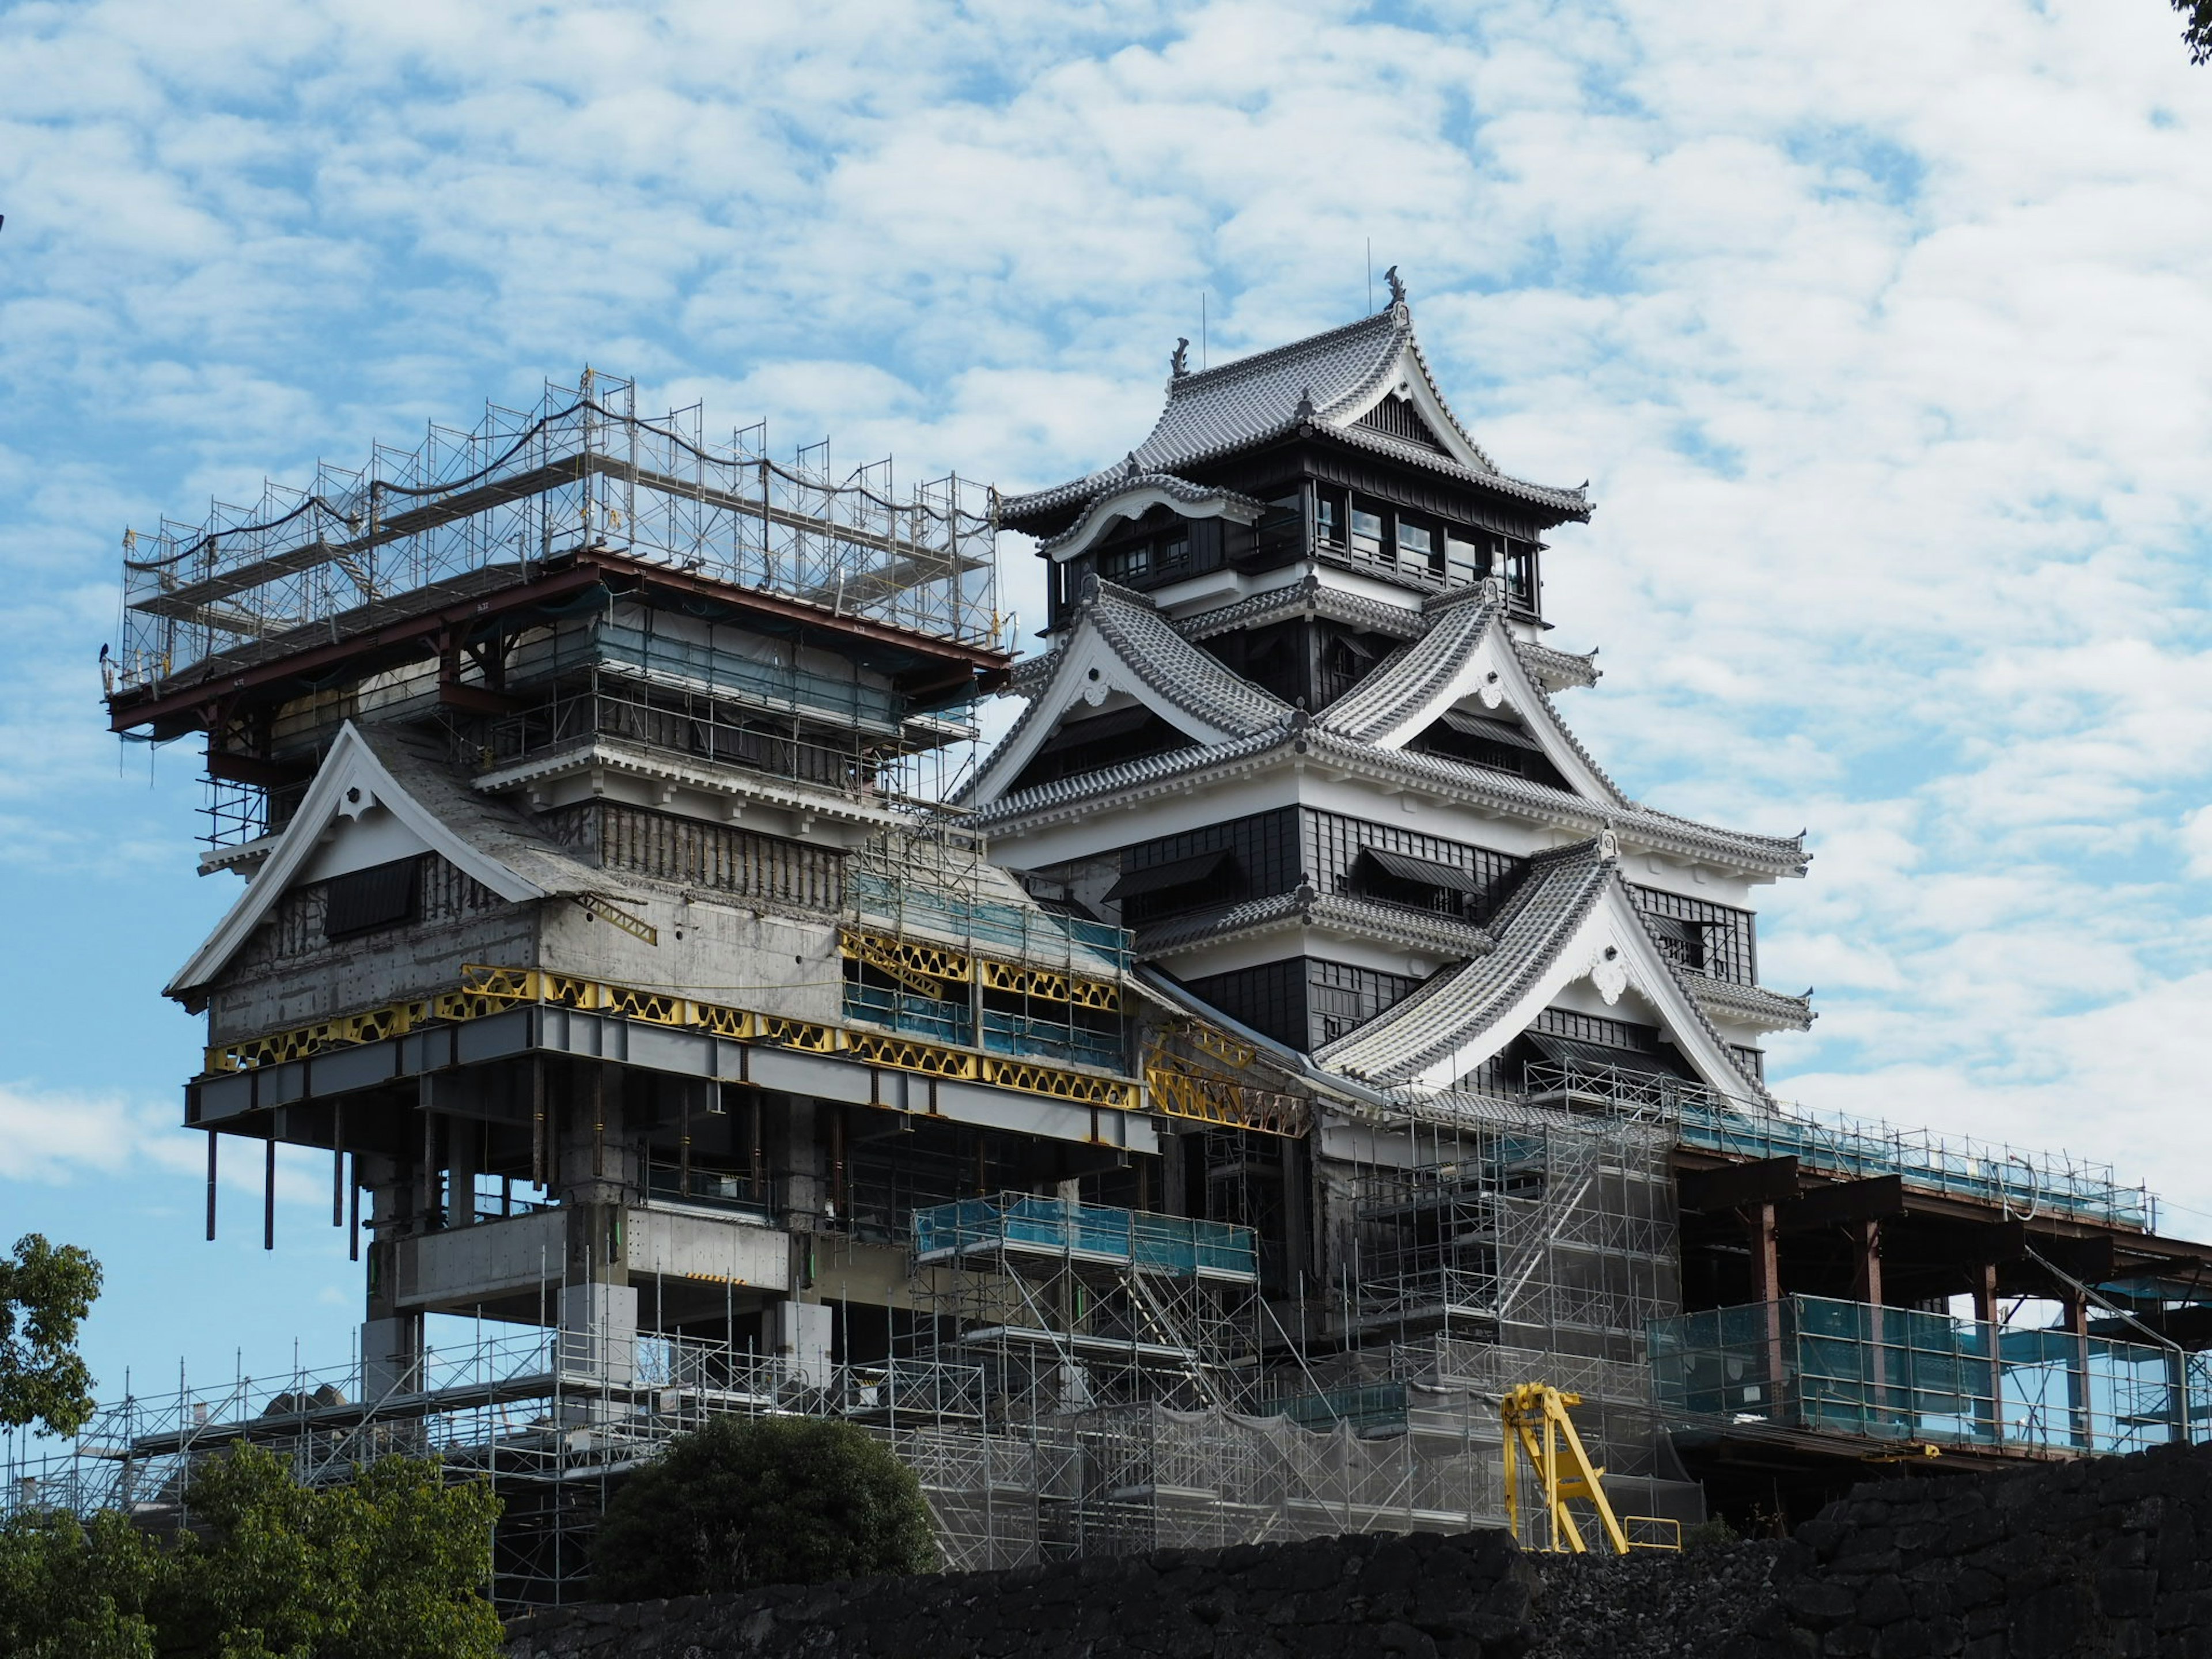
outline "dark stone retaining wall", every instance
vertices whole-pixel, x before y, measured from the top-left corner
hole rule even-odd
[[[1534,1571],[1501,1531],[1461,1534],[1354,1535],[1288,1544],[1090,1559],[1006,1571],[892,1579],[538,1614],[510,1627],[511,1659],[736,1659],[736,1656],[821,1656],[823,1659],[963,1659],[966,1656],[1019,1655],[1024,1659],[1161,1656],[1165,1659],[1212,1659],[1214,1655],[1407,1655],[1426,1659],[1513,1659],[1526,1650]]]
[[[2212,1446],[1975,1477],[1924,1475],[1862,1486],[1781,1542],[1759,1541],[1626,1559],[1523,1557],[1500,1533],[1364,1536],[1057,1564],[1005,1572],[896,1579],[537,1613],[510,1626],[509,1659],[940,1659],[1019,1654],[1022,1659],[1263,1659],[1405,1654],[1448,1659],[2212,1659]]]

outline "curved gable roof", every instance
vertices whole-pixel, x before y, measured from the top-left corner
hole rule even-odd
[[[1676,1045],[1703,1082],[1726,1093],[1765,1101],[1764,1088],[1743,1072],[1676,967],[1660,951],[1622,883],[1610,834],[1542,856],[1489,927],[1497,948],[1432,978],[1382,1013],[1315,1053],[1318,1065],[1374,1082],[1444,1090],[1504,1048],[1566,987],[1587,977],[1596,981],[1608,1003],[1632,987],[1655,1007]]]
[[[1042,741],[1078,702],[1098,703],[1112,692],[1124,691],[1205,744],[1231,743],[1287,728],[1295,712],[1289,704],[1234,672],[1177,631],[1148,600],[1091,578],[1058,643],[1039,664],[1037,678],[1022,683],[1031,702],[981,768],[963,803],[986,806],[1002,796]]]
[[[1502,474],[1462,428],[1437,387],[1413,334],[1410,309],[1401,299],[1368,318],[1207,370],[1176,375],[1168,384],[1168,400],[1152,432],[1122,464],[1042,490],[1003,498],[1000,512],[1009,519],[1063,510],[1103,495],[1135,472],[1180,475],[1191,467],[1280,436],[1308,422],[1346,439],[1542,503],[1571,517],[1587,518],[1591,505],[1585,491],[1535,484]],[[1401,385],[1449,453],[1445,456],[1355,423]]]
[[[506,808],[481,796],[397,731],[347,724],[343,726],[291,820],[246,888],[205,942],[166,988],[165,994],[178,998],[206,986],[219,975],[280,898],[302,877],[333,822],[373,810],[388,811],[428,848],[503,898],[515,902],[552,896],[577,896],[606,890],[605,878],[532,834]]]

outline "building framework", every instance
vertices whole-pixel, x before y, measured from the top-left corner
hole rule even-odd
[[[1589,518],[1589,496],[1504,473],[1452,414],[1396,284],[1383,312],[1214,370],[1176,366],[1152,434],[1100,471],[1012,498],[952,478],[899,495],[888,462],[839,475],[823,445],[775,462],[757,427],[710,446],[698,410],[643,419],[629,384],[598,374],[481,423],[131,542],[110,724],[138,738],[204,737],[215,819],[202,872],[249,880],[166,993],[208,1022],[184,1115],[217,1161],[244,1151],[267,1175],[261,1237],[276,1244],[276,1147],[331,1156],[334,1220],[366,1263],[360,1347],[343,1369],[123,1402],[70,1446],[15,1444],[5,1502],[188,1510],[195,1464],[240,1439],[270,1444],[314,1480],[383,1449],[433,1450],[499,1490],[501,1599],[574,1596],[606,1492],[672,1436],[724,1412],[836,1415],[882,1435],[921,1474],[952,1565],[1012,1565],[1053,1554],[1504,1521],[1499,1401],[1535,1384],[1565,1392],[1614,1512],[1676,1522],[1809,1507],[1908,1442],[1942,1448],[1942,1468],[2100,1451],[2203,1431],[2212,1247],[2160,1234],[2154,1204],[2101,1166],[1794,1111],[1766,1089],[1766,1043],[1810,1025],[1810,1003],[1759,984],[1755,894],[1807,870],[1804,841],[1692,822],[1629,798],[1565,724],[1558,703],[1597,669],[1547,641],[1544,538]],[[1047,569],[1047,649],[1018,665],[994,586],[999,530],[1030,534]],[[1009,690],[1027,705],[987,756],[974,752],[977,699]]]

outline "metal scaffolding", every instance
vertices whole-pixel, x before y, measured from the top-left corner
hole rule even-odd
[[[533,410],[488,406],[483,422],[470,432],[434,424],[412,451],[378,444],[361,471],[323,463],[306,489],[266,483],[260,501],[245,507],[216,503],[200,526],[163,520],[154,533],[126,532],[123,640],[112,691],[159,687],[369,632],[402,617],[524,577],[562,553],[603,548],[852,617],[975,644],[994,645],[1002,628],[995,606],[994,509],[986,491],[954,477],[920,485],[899,500],[889,459],[835,477],[825,440],[785,465],[768,458],[764,424],[735,432],[727,446],[709,445],[698,405],[653,420],[639,416],[633,383],[586,370],[574,390],[549,384]]]
[[[1583,1353],[1632,1363],[1640,1358],[1644,1326],[1679,1307],[1674,1209],[1668,1158],[1672,1139],[1661,1128],[1629,1117],[1568,1118],[1547,1122],[1533,1115],[1515,1124],[1465,1130],[1432,1144],[1438,1155],[1403,1167],[1370,1167],[1360,1177],[1354,1215],[1353,1321],[1360,1335],[1402,1338],[1425,1332],[1479,1337],[1536,1352]]]

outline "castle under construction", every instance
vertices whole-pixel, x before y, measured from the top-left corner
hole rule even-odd
[[[1549,641],[1545,539],[1590,517],[1588,495],[1510,477],[1468,434],[1431,375],[1395,279],[1388,308],[1343,327],[1200,373],[1177,352],[1158,423],[1120,461],[1018,496],[949,478],[900,493],[888,462],[836,474],[823,445],[775,462],[758,427],[710,441],[696,410],[641,418],[630,385],[601,376],[208,520],[131,538],[106,708],[117,732],[206,741],[208,874],[244,881],[232,909],[166,991],[209,1022],[184,1121],[206,1135],[210,1237],[220,1161],[247,1158],[266,1176],[263,1242],[275,1247],[276,1147],[328,1155],[331,1219],[366,1264],[358,1352],[329,1370],[196,1382],[107,1408],[73,1445],[22,1455],[2,1502],[188,1509],[194,1461],[240,1439],[279,1448],[309,1479],[385,1449],[432,1450],[499,1487],[498,1595],[514,1603],[577,1595],[609,1486],[672,1435],[724,1413],[832,1413],[878,1431],[920,1474],[951,1565],[1373,1528],[1462,1528],[1504,1518],[1499,1398],[1532,1381],[1567,1389],[1613,1508],[1646,1542],[1709,1514],[1796,1513],[1884,1461],[1932,1471],[2121,1450],[2212,1433],[2210,1247],[2159,1235],[2148,1196],[2099,1166],[1797,1110],[1767,1092],[1764,1048],[1814,1014],[1759,981],[1753,896],[1808,867],[1802,841],[1695,823],[1631,799],[1568,728],[1558,704],[1598,671]],[[1003,532],[1032,537],[1048,578],[1047,648],[1019,662],[995,585]],[[978,705],[1004,693],[1025,709],[983,752]]]

